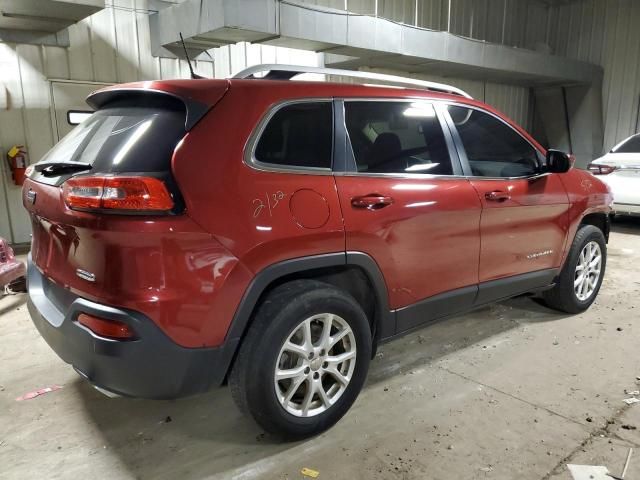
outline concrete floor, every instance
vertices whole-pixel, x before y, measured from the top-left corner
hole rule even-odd
[[[640,309],[640,220],[628,220],[615,225],[610,244],[607,274],[598,300],[586,314],[574,316],[559,315],[529,298],[518,298],[436,324],[382,347],[372,365],[367,386],[348,415],[335,427],[317,438],[293,444],[281,444],[263,433],[235,409],[227,389],[180,401],[150,401],[106,398],[83,381],[48,348],[29,321],[23,294],[0,299],[0,478],[182,478],[299,479],[302,466],[318,470],[322,479],[568,479],[565,463],[602,464],[619,476],[629,447],[637,448],[626,479],[640,479],[640,404],[626,407],[624,389],[636,390],[640,373],[638,313]],[[58,383],[65,388],[31,400],[16,402],[15,398],[31,390]],[[638,426],[638,430],[623,429],[623,425]]]

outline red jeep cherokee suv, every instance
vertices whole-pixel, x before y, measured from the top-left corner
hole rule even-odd
[[[281,66],[261,66],[225,80],[183,80],[142,82],[98,90],[87,101],[96,111],[30,169],[22,197],[32,219],[33,241],[28,268],[29,310],[39,332],[60,357],[104,393],[149,398],[169,398],[198,393],[228,382],[237,404],[267,430],[292,438],[315,434],[331,426],[345,414],[362,388],[376,345],[437,319],[527,292],[540,292],[549,306],[572,314],[587,309],[598,294],[605,269],[611,195],[604,184],[587,172],[571,169],[569,156],[557,151],[547,152],[522,129],[496,111],[454,87],[374,74]],[[406,88],[291,80],[302,71],[389,80],[413,86]],[[258,79],[254,74],[260,69],[270,72]]]

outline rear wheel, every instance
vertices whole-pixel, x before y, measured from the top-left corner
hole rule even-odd
[[[26,293],[27,291],[27,286],[26,277],[21,277],[13,281],[8,285],[6,286],[7,290],[11,293]]]
[[[543,293],[544,302],[552,308],[569,313],[579,313],[586,310],[595,300],[601,286],[605,271],[607,254],[605,237],[601,230],[591,225],[582,225],[578,231],[573,242],[565,264],[555,287]]]
[[[254,322],[242,345],[229,379],[232,394],[240,409],[249,413],[265,430],[291,439],[309,436],[319,433],[333,425],[347,412],[359,393],[366,378],[371,352],[371,332],[367,317],[358,303],[348,294],[322,282],[298,280],[281,285],[268,294],[258,308]]]

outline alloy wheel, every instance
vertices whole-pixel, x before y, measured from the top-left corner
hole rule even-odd
[[[280,350],[276,364],[274,375],[274,384],[277,397],[281,405],[288,413],[300,417],[311,417],[326,412],[343,395],[352,378],[355,367],[357,348],[353,331],[347,322],[339,316],[331,313],[323,313],[307,318],[296,326],[287,338]]]
[[[601,273],[602,263],[602,253],[600,245],[596,241],[591,241],[583,247],[579,257],[575,272],[574,283],[574,288],[577,298],[583,302],[589,299],[594,293],[598,285]]]

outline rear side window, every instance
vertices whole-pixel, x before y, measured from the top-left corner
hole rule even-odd
[[[630,138],[620,145],[612,150],[612,153],[640,153],[640,135],[637,135]]]
[[[140,172],[160,172],[169,171],[172,154],[178,142],[185,134],[185,110],[166,108],[122,106],[100,109],[78,125],[43,157],[42,162],[79,162],[91,164],[91,173]]]
[[[507,124],[488,114],[477,110],[458,106],[449,106],[448,110],[460,136],[473,174],[479,176],[501,178],[529,176],[538,173],[540,164],[538,154],[531,144]]]
[[[416,173],[442,175],[454,175],[449,152],[444,135],[433,105],[426,102],[399,102],[385,101],[371,102],[355,101],[345,103],[345,119],[352,148],[358,171],[372,173]]]
[[[255,159],[261,163],[288,168],[315,168],[330,169],[332,162],[332,123],[333,111],[331,102],[311,102],[290,104],[278,110],[268,122],[260,137],[255,150]]]

